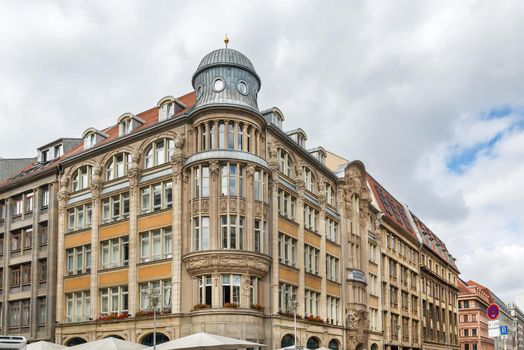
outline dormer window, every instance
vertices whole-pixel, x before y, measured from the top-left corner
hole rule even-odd
[[[96,145],[96,144],[109,137],[109,135],[102,131],[100,131],[94,128],[88,128],[82,135],[84,143],[84,149],[88,149]]]
[[[144,124],[145,122],[144,120],[138,117],[131,113],[124,113],[118,118],[119,132],[119,136],[124,136],[130,134],[132,130],[133,130]]]
[[[53,149],[54,155],[53,153],[54,159],[60,158],[58,157],[62,156],[62,145],[56,145],[56,147],[55,145]]]
[[[307,137],[305,133],[301,128],[297,129],[287,132],[287,135],[300,146],[303,148],[305,148],[305,142],[307,139]]]
[[[131,120],[129,119],[125,119],[120,122],[120,130],[119,135],[121,136],[126,135],[130,133],[132,129],[131,126]]]
[[[46,150],[41,152],[41,162],[43,163],[48,161],[49,159],[49,150]]]
[[[172,96],[166,96],[158,102],[157,106],[159,110],[159,121],[162,121],[172,117],[177,113],[181,111],[187,107],[186,105]]]
[[[308,151],[310,154],[314,156],[317,160],[323,164],[325,164],[327,155],[327,153],[324,149],[323,147],[318,147]]]
[[[91,132],[84,136],[84,149],[87,149],[93,147],[96,143],[96,136],[94,132]]]

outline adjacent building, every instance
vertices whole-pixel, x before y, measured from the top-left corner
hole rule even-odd
[[[524,313],[514,302],[510,302],[506,304],[506,305],[513,319],[514,328],[515,332],[515,349],[522,350],[524,349]]]
[[[57,234],[58,225],[57,218],[57,196],[58,162],[63,153],[74,145],[74,141],[60,139],[38,150],[39,156],[15,175],[0,183],[0,330],[2,334],[22,335],[34,340],[53,340],[55,323]],[[42,154],[48,152],[51,147],[54,153],[43,159]]]

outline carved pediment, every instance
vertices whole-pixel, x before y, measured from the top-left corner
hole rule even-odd
[[[184,256],[183,259],[185,266],[190,275],[194,276],[209,273],[220,273],[224,272],[233,273],[246,273],[260,277],[264,277],[268,272],[271,261],[269,256],[245,251],[207,251],[191,253]]]

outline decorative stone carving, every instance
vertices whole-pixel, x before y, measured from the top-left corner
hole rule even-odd
[[[239,201],[240,207],[240,212],[241,214],[245,214],[246,208],[246,204],[244,199],[240,199],[240,203]]]
[[[206,251],[187,254],[183,259],[187,270],[192,276],[199,275],[204,273],[217,272],[221,273],[226,272],[231,272],[242,273],[264,277],[268,272],[271,261],[269,257],[264,255],[243,251],[233,251]]]
[[[220,212],[224,212],[227,211],[227,199],[223,198],[221,198],[219,204],[219,208]]]
[[[248,179],[251,180],[253,179],[255,171],[255,169],[254,165],[251,165],[251,164],[247,166],[246,170],[246,174]]]
[[[211,161],[210,164],[209,168],[210,170],[210,174],[213,182],[216,182],[218,178],[220,171],[220,166],[218,161]]]
[[[99,199],[100,193],[102,186],[102,178],[101,180],[102,166],[98,163],[93,166],[93,171],[91,179],[91,185],[92,199],[93,201],[97,201]]]
[[[208,213],[209,211],[209,201],[208,199],[205,199],[201,200],[201,212],[204,213]]]
[[[254,210],[254,215],[258,217],[260,217],[262,214],[262,207],[261,203],[255,203]]]
[[[236,212],[237,210],[237,200],[235,199],[231,199],[229,205],[230,211]]]

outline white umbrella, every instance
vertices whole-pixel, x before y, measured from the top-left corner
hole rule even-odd
[[[279,350],[311,350],[304,346],[298,346],[293,345],[278,349]],[[317,350],[319,350],[318,348]]]
[[[74,346],[68,349],[81,350],[134,350],[139,350],[147,348],[147,346],[123,340],[112,337],[106,338],[90,342]]]
[[[56,350],[66,348],[66,346],[53,343],[44,341],[37,341],[39,342],[32,343],[27,345],[26,349],[29,350]]]
[[[167,350],[188,349],[199,350],[197,349],[216,350],[231,350],[240,348],[255,347],[260,347],[265,345],[242,340],[205,333],[197,333],[155,346],[157,350]],[[152,350],[153,346],[147,349]]]

